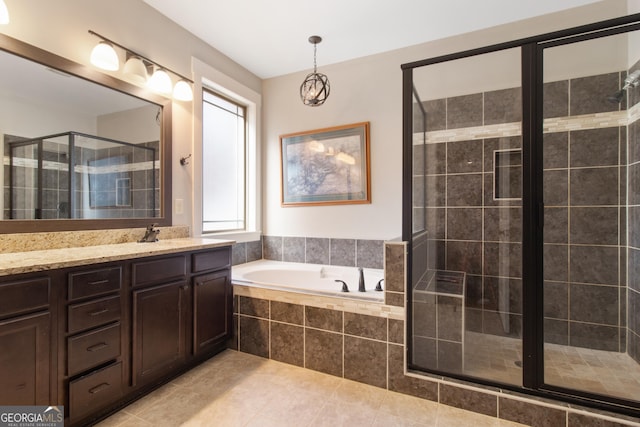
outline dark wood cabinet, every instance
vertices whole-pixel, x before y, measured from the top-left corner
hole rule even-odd
[[[50,316],[49,311],[35,314],[22,316],[0,321],[0,375],[0,401],[2,405],[50,405]]]
[[[123,405],[148,393],[158,386],[226,348],[226,342],[232,335],[232,287],[230,278],[231,246],[185,251],[151,255],[89,265],[55,269],[44,272],[0,277],[0,405],[61,405],[65,407],[65,425],[80,426],[91,424]]]
[[[177,282],[169,284],[154,286],[150,288],[133,291],[133,312],[132,316],[133,328],[133,353],[132,357],[133,369],[133,386],[140,385],[165,373],[184,361],[185,357],[187,308],[187,294],[189,287],[186,282]]]
[[[214,273],[198,276],[193,279],[193,351],[194,355],[198,355],[219,344],[231,335],[233,298],[229,270],[223,270]]]

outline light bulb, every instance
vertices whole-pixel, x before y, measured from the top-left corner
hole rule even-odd
[[[115,71],[119,69],[119,61],[118,56],[112,45],[104,41],[102,41],[97,44],[92,51],[90,58],[90,62],[95,66],[102,69],[111,71]]]
[[[193,100],[193,93],[190,85],[186,80],[181,80],[176,83],[173,92],[173,97],[180,101],[189,101]]]
[[[158,68],[153,74],[149,80],[148,85],[151,89],[157,92],[164,94],[171,94],[172,90],[172,84],[171,79],[167,72],[162,69]]]

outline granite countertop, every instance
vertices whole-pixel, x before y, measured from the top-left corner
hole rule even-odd
[[[178,238],[162,240],[152,243],[137,243],[137,242],[57,249],[9,253],[0,253],[0,276],[4,276],[23,273],[42,271],[114,261],[193,250],[206,249],[232,245],[234,241],[228,240],[197,238]]]

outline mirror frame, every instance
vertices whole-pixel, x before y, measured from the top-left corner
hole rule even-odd
[[[161,226],[171,226],[172,186],[171,169],[172,149],[172,100],[155,94],[147,90],[52,53],[6,35],[0,33],[0,49],[23,58],[64,72],[74,76],[141,99],[156,104],[162,108],[161,145],[161,153],[160,162],[161,166],[160,183],[161,191],[160,216],[155,218],[97,219],[48,219],[26,220],[0,220],[0,234],[87,230],[132,228],[145,227],[152,223],[156,223]]]

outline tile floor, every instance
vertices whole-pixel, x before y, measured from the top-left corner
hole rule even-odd
[[[637,400],[640,395],[640,365],[625,353],[620,353],[546,343],[545,348],[545,380],[549,384],[623,398]],[[465,374],[511,384],[520,385],[522,381],[522,369],[515,363],[522,360],[522,340],[469,332],[465,332]]]
[[[375,387],[231,350],[227,350],[97,424],[101,427],[150,426],[201,426],[212,427],[243,426],[247,427],[328,426],[334,427],[391,426],[486,427],[513,427],[522,425],[509,422]]]

